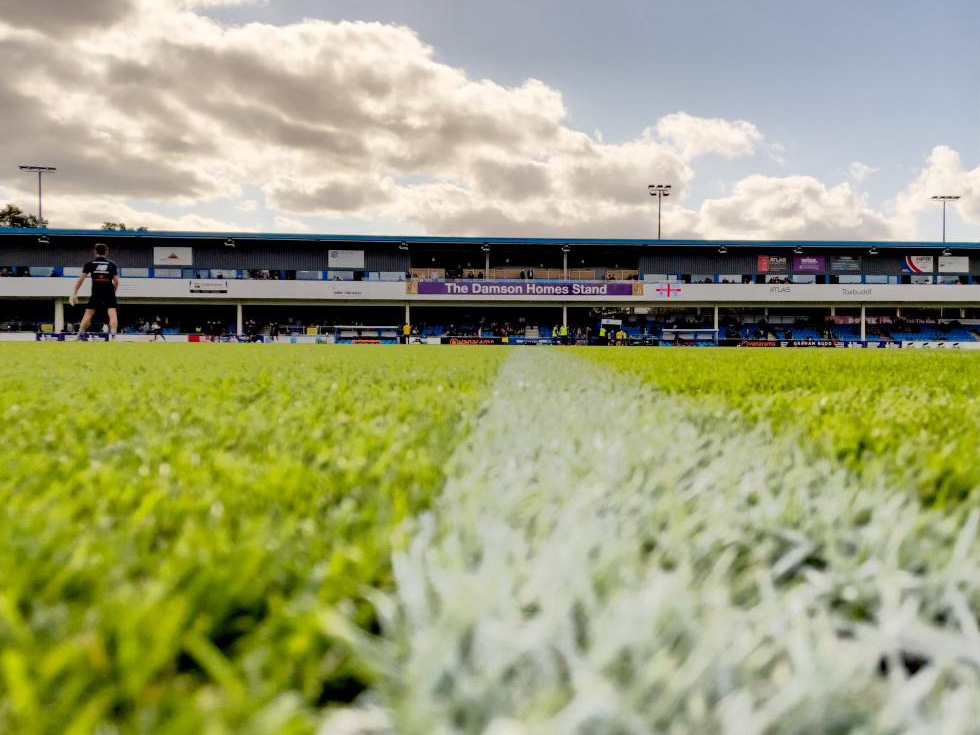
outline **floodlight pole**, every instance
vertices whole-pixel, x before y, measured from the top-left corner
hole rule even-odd
[[[935,201],[941,201],[943,206],[942,223],[942,242],[946,243],[946,208],[947,202],[959,200],[961,197],[958,195],[942,195],[938,196],[932,196],[931,199]]]
[[[652,184],[648,186],[648,191],[651,196],[657,197],[658,205],[658,232],[657,236],[658,242],[661,238],[661,225],[662,199],[670,195],[671,185],[669,184]]]
[[[33,173],[37,172],[38,178],[38,228],[44,228],[42,201],[42,177],[44,173],[53,173],[57,171],[56,167],[22,165],[18,167],[22,171]]]

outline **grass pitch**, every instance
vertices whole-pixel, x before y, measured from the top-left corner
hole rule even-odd
[[[423,510],[442,486],[444,465],[469,414],[477,411],[504,353],[461,350],[334,349],[317,347],[70,344],[0,348],[0,684],[0,733],[94,733],[106,721],[129,733],[312,732],[320,705],[353,697],[367,682],[363,672],[322,632],[321,611],[347,601],[352,619],[369,626],[374,614],[363,600],[364,588],[390,586],[390,555],[402,520]]]
[[[721,721],[740,722],[741,732],[796,732],[804,721],[808,732],[907,732],[907,723],[968,722],[979,705],[970,695],[971,660],[956,657],[978,634],[977,517],[980,425],[975,400],[980,374],[974,355],[724,351],[68,344],[0,346],[0,733],[107,733],[484,733],[642,732],[687,723],[701,732],[721,732]],[[898,643],[879,637],[912,620],[914,646],[928,639],[941,654],[909,688],[879,672],[880,650],[899,656]],[[861,649],[834,644],[840,626],[856,624]],[[733,660],[753,640],[758,652],[746,667]],[[788,648],[771,633],[783,625]]]

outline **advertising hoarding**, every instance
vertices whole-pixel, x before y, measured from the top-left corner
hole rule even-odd
[[[153,262],[154,266],[189,266],[193,265],[193,251],[192,247],[180,247],[153,247]]]
[[[903,272],[920,274],[933,272],[934,268],[934,257],[926,255],[907,255],[904,260],[903,267]]]
[[[793,272],[801,274],[821,274],[825,272],[825,260],[824,256],[816,256],[796,255],[793,259]]]
[[[335,268],[351,268],[360,269],[364,268],[364,250],[337,250],[331,249],[328,253],[328,267],[332,269]]]
[[[407,284],[409,291],[422,295],[495,296],[555,296],[568,297],[639,296],[643,295],[643,284],[639,282],[627,283],[615,282],[541,282],[533,281],[453,281],[421,282]]]
[[[776,256],[758,255],[757,267],[760,274],[788,274],[788,261],[786,257],[782,256]]]
[[[938,259],[938,271],[941,273],[954,273],[965,274],[969,272],[969,257],[965,256],[940,256]]]
[[[860,273],[860,259],[856,256],[835,256],[830,258],[830,267],[831,273]]]

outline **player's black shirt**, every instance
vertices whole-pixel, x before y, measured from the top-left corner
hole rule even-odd
[[[113,278],[118,275],[118,269],[115,263],[103,257],[97,257],[83,266],[83,273],[90,274],[92,282],[92,297],[114,295]]]

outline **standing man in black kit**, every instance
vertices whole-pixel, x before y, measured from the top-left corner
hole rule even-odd
[[[119,283],[118,269],[115,263],[107,258],[108,248],[104,243],[97,243],[94,248],[95,258],[84,265],[82,274],[77,281],[69,303],[74,307],[78,302],[78,292],[88,275],[92,277],[92,291],[79,328],[80,337],[86,332],[97,310],[105,309],[108,315],[110,335],[114,336],[118,329],[118,318],[116,293]]]

